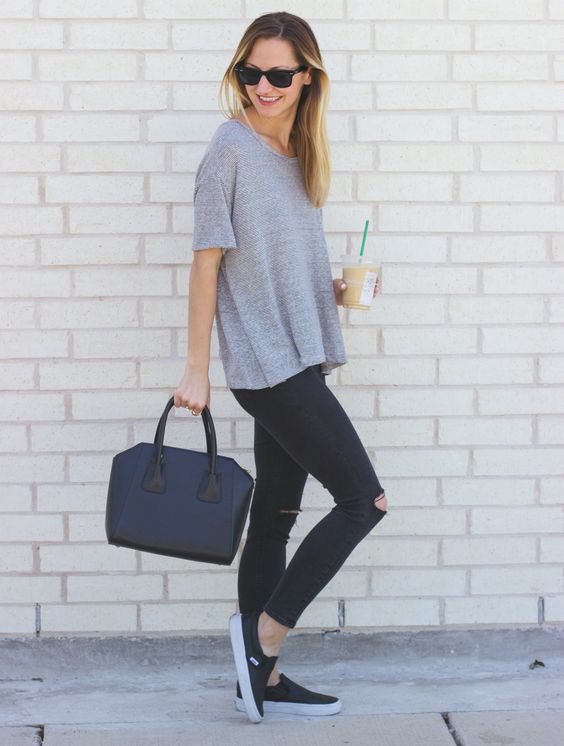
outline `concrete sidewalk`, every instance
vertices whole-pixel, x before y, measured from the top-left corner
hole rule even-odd
[[[341,745],[428,746],[558,746],[564,745],[564,628],[417,631],[360,634],[329,631],[318,635],[292,631],[282,647],[278,668],[307,687],[338,695],[344,703],[340,714],[316,718],[267,714],[261,723],[254,724],[234,708],[236,676],[228,636],[141,637],[0,638],[0,746],[150,746],[268,744],[291,746]]]

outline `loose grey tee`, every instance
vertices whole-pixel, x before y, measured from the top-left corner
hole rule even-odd
[[[239,120],[229,119],[218,127],[197,169],[194,193],[194,219],[193,252],[214,246],[223,249],[217,284],[216,320],[220,353],[228,387],[252,389],[272,387],[312,365],[321,363],[324,374],[347,362],[347,358],[333,289],[330,263],[323,230],[321,209],[313,206],[307,195],[297,157],[284,156],[272,148],[253,130]]]

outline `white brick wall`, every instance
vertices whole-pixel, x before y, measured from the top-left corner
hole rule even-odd
[[[537,624],[538,597],[544,597],[547,623],[564,623],[563,537],[564,450],[564,1],[552,0],[288,0],[286,9],[304,15],[316,31],[333,83],[329,119],[334,179],[323,217],[335,277],[340,276],[340,253],[357,250],[364,219],[372,219],[369,244],[383,259],[382,293],[368,313],[339,309],[350,362],[328,379],[364,442],[389,497],[389,514],[302,615],[300,627],[337,627],[339,598],[346,599],[345,622],[351,628]],[[236,609],[236,567],[209,566],[108,546],[104,534],[105,497],[112,456],[137,441],[153,439],[155,423],[184,368],[194,173],[209,138],[222,119],[215,106],[219,79],[245,26],[273,6],[259,0],[6,0],[0,3],[0,403],[0,634],[34,634],[38,604],[43,633],[136,633],[225,630],[228,615]],[[212,403],[221,451],[253,469],[252,422],[227,391],[214,330],[211,362]],[[321,485],[310,478],[288,556],[333,503]],[[201,422],[173,411],[166,437],[170,443],[203,450]]]

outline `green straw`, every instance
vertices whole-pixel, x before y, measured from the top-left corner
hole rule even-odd
[[[359,263],[362,263],[362,261],[367,234],[369,224],[369,220],[367,219],[365,223],[364,232],[360,252]]]

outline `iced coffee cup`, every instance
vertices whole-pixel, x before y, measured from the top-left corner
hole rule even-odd
[[[344,307],[363,310],[369,310],[373,299],[376,283],[380,269],[380,260],[370,255],[357,256],[351,255],[342,255],[342,276],[347,286],[342,296]]]

